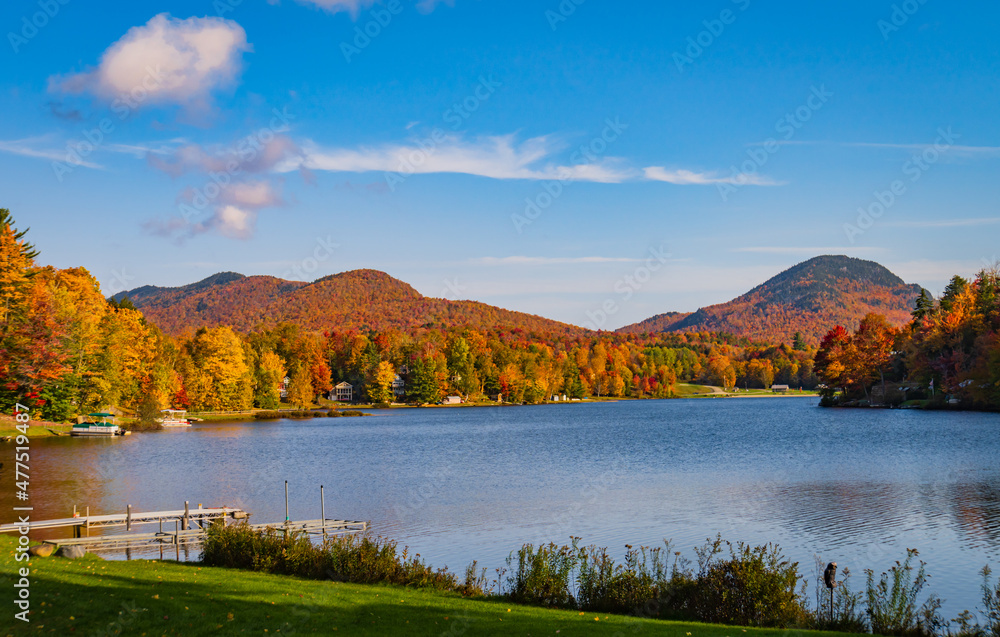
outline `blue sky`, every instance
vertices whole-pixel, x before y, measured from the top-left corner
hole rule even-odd
[[[0,9],[5,38],[0,86],[0,199],[41,250],[42,264],[88,267],[108,294],[145,284],[181,285],[223,270],[309,280],[355,268],[383,269],[432,297],[469,298],[591,327],[615,328],[667,310],[686,311],[733,298],[787,267],[818,254],[846,254],[880,261],[907,280],[939,292],[953,273],[969,275],[999,257],[1000,84],[1000,7],[982,1],[958,12],[938,0],[823,4],[734,0],[692,3],[589,0],[507,1],[228,0],[123,4],[16,0]]]

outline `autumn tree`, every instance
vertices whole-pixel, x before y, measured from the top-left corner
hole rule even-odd
[[[315,397],[309,371],[303,366],[299,366],[291,375],[288,388],[287,399],[293,406],[304,409],[312,406]]]
[[[251,372],[247,363],[240,338],[230,327],[224,326],[215,328],[201,328],[187,345],[188,352],[193,365],[184,383],[195,410],[243,410],[251,408],[253,393]]]
[[[374,403],[391,403],[394,397],[392,385],[396,375],[392,364],[386,361],[382,361],[378,365],[372,382],[368,388],[369,399]]]
[[[264,409],[278,409],[280,402],[280,385],[287,374],[283,360],[274,352],[269,350],[262,354],[256,371],[255,382],[254,401],[257,407]]]

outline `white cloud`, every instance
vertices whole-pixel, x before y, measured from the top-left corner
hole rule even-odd
[[[211,225],[223,235],[234,238],[246,239],[252,236],[256,222],[256,213],[233,205],[227,205],[216,210],[216,214],[211,221]]]
[[[346,12],[350,13],[352,17],[356,19],[360,12],[376,4],[376,0],[296,0],[301,4],[312,5],[331,13]],[[416,8],[423,13],[429,13],[433,11],[437,5],[443,2],[452,7],[454,0],[421,0],[416,3]],[[279,0],[268,0],[272,4],[277,4]]]
[[[252,136],[243,139],[229,147],[206,147],[193,143],[185,143],[166,152],[152,152],[147,157],[147,161],[154,167],[174,177],[187,173],[238,172],[257,173],[266,172],[287,161],[301,161],[301,151],[288,136],[276,134],[266,142]]]
[[[88,93],[101,98],[112,99],[130,96],[133,102],[179,105],[190,111],[199,112],[210,108],[212,91],[235,85],[242,68],[242,53],[251,50],[242,27],[233,21],[215,17],[176,19],[164,13],[153,17],[146,25],[134,27],[104,52],[97,67],[92,70],[50,79],[50,90],[71,93]]]
[[[940,228],[963,227],[970,227],[988,225],[994,225],[1000,223],[1000,217],[994,217],[992,218],[946,219],[940,220],[897,222],[887,222],[883,224],[888,227],[913,228]]]
[[[751,246],[733,249],[733,252],[772,254],[803,254],[812,256],[827,255],[841,255],[862,254],[883,253],[887,249],[878,247],[809,247],[787,246]]]
[[[867,142],[842,142],[799,140],[782,140],[775,142],[779,145],[796,146],[804,146],[825,145],[852,148],[868,148],[894,150],[919,151],[934,149],[944,153],[972,158],[979,158],[986,159],[1000,157],[1000,146],[976,146],[952,144],[944,146],[939,143],[889,143]],[[764,145],[760,143],[753,145]]]
[[[513,135],[484,137],[469,142],[451,135],[416,142],[350,149],[321,147],[311,142],[302,145],[304,157],[301,161],[289,161],[278,167],[279,171],[291,171],[302,167],[312,170],[335,172],[376,172],[397,173],[401,175],[445,173],[464,174],[499,179],[549,180],[554,179],[575,180],[608,183],[619,183],[633,177],[634,171],[622,168],[620,159],[608,158],[593,163],[570,166],[557,165],[548,160],[562,147],[545,135],[516,143]]]
[[[722,184],[743,185],[774,186],[782,184],[764,176],[753,174],[742,174],[738,176],[720,176],[714,173],[696,172],[682,169],[672,170],[657,166],[652,166],[644,169],[645,177],[650,180],[665,182],[677,185],[709,185]]]
[[[631,263],[643,261],[646,259],[605,257],[596,256],[584,257],[541,257],[519,256],[511,256],[509,257],[484,257],[472,260],[474,264],[493,266],[510,265],[529,265],[533,266],[542,265],[587,264],[622,263]]]
[[[51,136],[36,137],[5,141],[0,140],[0,152],[4,152],[17,155],[56,162],[72,163],[73,167],[80,166],[95,169],[104,169],[105,167],[99,164],[85,160],[75,155],[71,161],[71,154],[68,149],[40,148],[42,144],[49,145],[53,144]]]
[[[266,208],[283,205],[284,201],[279,190],[269,181],[244,181],[232,183],[221,189],[217,197],[210,202],[210,206],[203,205],[199,207],[211,209],[207,219],[194,221],[179,215],[166,220],[149,220],[142,225],[151,234],[175,239],[180,242],[198,235],[214,231],[226,237],[245,240],[251,238],[255,233],[259,211]],[[189,188],[182,192],[179,201],[196,207],[206,188]]]

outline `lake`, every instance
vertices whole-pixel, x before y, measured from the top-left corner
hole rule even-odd
[[[932,575],[930,589],[945,598],[947,618],[979,605],[979,569],[987,562],[1000,571],[1000,415],[900,410],[827,410],[816,408],[816,398],[715,399],[375,411],[374,417],[210,424],[114,439],[44,439],[31,442],[31,494],[35,520],[69,516],[74,505],[102,513],[183,508],[183,503],[240,506],[252,512],[255,523],[284,519],[284,479],[289,481],[291,519],[320,518],[319,486],[325,484],[327,517],[372,521],[374,531],[401,541],[434,565],[460,572],[474,559],[491,568],[502,565],[509,552],[526,542],[567,542],[572,534],[623,555],[625,545],[656,545],[666,538],[693,560],[693,547],[720,532],[725,539],[778,543],[811,579],[815,554],[851,569],[853,589],[863,588],[865,567],[883,571],[916,547]],[[16,506],[11,486],[0,493],[2,510]],[[5,458],[4,478],[13,477]]]

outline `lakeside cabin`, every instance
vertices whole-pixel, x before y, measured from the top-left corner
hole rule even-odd
[[[771,387],[772,392],[777,393],[785,393],[791,390],[790,389],[789,385],[780,385],[776,384]]]
[[[463,403],[461,396],[446,396],[441,402],[442,405],[455,405]]]
[[[346,382],[342,382],[335,386],[328,396],[329,400],[337,402],[352,402],[354,398],[354,389],[352,385]]]
[[[394,396],[398,399],[404,398],[405,393],[405,382],[398,373],[394,379],[391,386]]]

